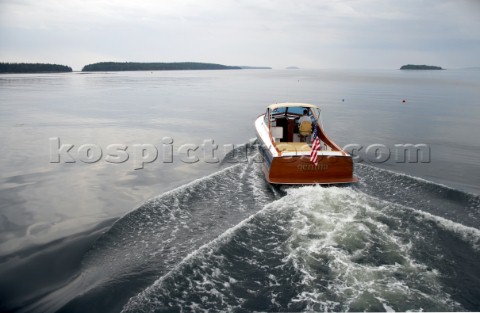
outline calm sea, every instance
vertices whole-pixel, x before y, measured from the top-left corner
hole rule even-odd
[[[385,70],[241,70],[237,71],[185,71],[0,75],[0,308],[6,310],[83,312],[87,310],[101,312],[177,309],[297,311],[306,310],[366,311],[397,310],[480,310],[480,252],[480,160],[480,70],[409,71]],[[306,102],[321,106],[323,127],[331,139],[354,154],[360,183],[351,187],[274,188],[264,182],[255,150],[253,121],[269,104],[278,102]]]

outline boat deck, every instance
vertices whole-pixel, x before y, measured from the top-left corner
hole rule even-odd
[[[305,152],[309,152],[311,151],[311,147],[305,142],[278,142],[280,143],[275,143],[276,146],[279,151],[286,152],[301,152],[299,151]]]
[[[279,143],[275,143],[275,145],[279,151],[284,152],[310,152],[311,148],[308,143],[304,142],[277,142]],[[330,148],[332,147],[327,146],[323,143],[321,146],[321,151],[334,151]]]

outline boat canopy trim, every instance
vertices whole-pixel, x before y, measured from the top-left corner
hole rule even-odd
[[[265,113],[265,119],[268,115],[271,119],[273,115],[285,114],[289,113],[290,114],[301,116],[306,108],[312,113],[314,118],[321,124],[319,119],[321,110],[318,106],[310,104],[304,103],[279,103],[277,104],[273,104],[269,105],[266,114]],[[268,123],[267,118],[265,121],[267,125]]]
[[[267,107],[271,110],[278,108],[291,107],[302,107],[315,108],[319,109],[319,107],[315,105],[304,103],[275,103],[277,104],[272,104]]]

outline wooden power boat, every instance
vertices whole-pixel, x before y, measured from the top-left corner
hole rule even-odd
[[[275,184],[336,184],[357,182],[358,180],[353,174],[353,164],[352,157],[333,142],[324,132],[320,123],[320,109],[315,105],[300,103],[279,103],[268,106],[266,112],[258,117],[255,122],[255,126],[259,145],[259,150],[263,157],[263,170],[268,182]]]

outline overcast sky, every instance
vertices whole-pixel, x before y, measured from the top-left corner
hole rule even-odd
[[[438,65],[447,68],[480,66],[480,0],[397,0],[353,0],[349,1],[323,0],[152,0],[138,1],[116,0],[0,0],[0,62],[43,62],[65,64],[78,71],[86,64],[102,61],[154,61],[163,62],[186,61],[209,62],[233,65],[270,66],[276,68],[295,66],[306,68],[398,68],[406,63]]]

